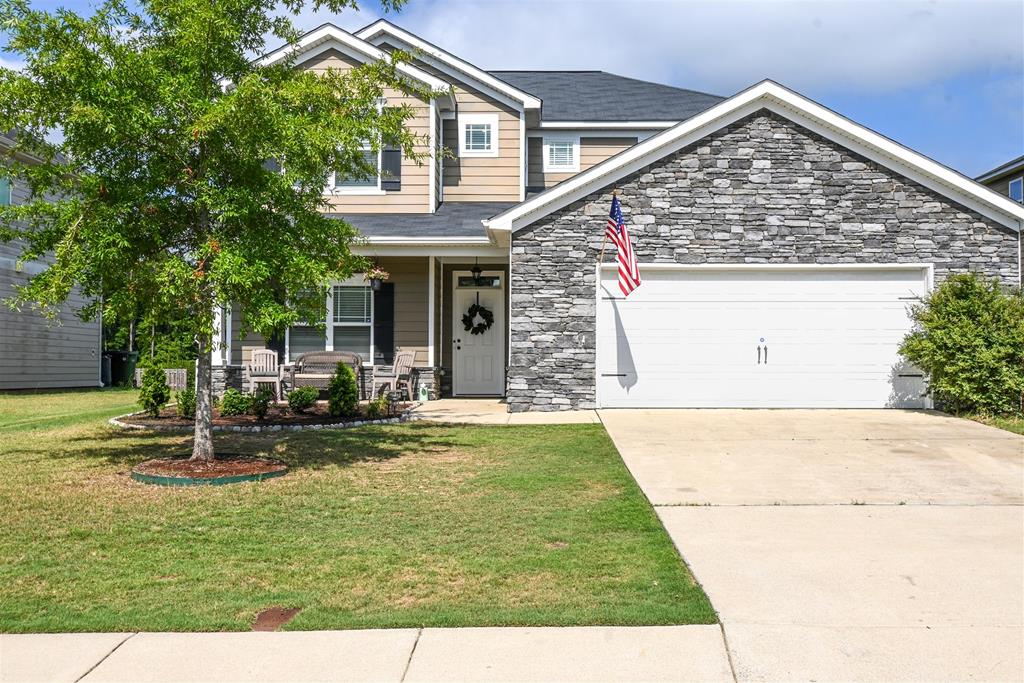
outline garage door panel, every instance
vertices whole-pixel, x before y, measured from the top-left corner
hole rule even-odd
[[[896,270],[700,270],[643,270],[643,285],[626,300],[618,293],[614,270],[603,273],[598,312],[598,391],[600,404],[610,407],[925,407],[923,377],[900,358],[898,348],[910,326],[909,306],[926,293],[925,271],[919,267]]]

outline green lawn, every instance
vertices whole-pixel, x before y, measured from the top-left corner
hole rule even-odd
[[[289,476],[260,483],[210,488],[168,489],[133,483],[126,473],[139,460],[186,451],[187,438],[120,431],[106,426],[105,417],[128,410],[135,395],[121,391],[0,396],[0,501],[4,526],[0,544],[0,631],[245,630],[259,610],[273,605],[303,608],[288,628],[309,629],[427,626],[714,623],[716,617],[600,425],[508,427],[408,425],[350,430],[217,437],[220,449],[275,455],[294,466]]]
[[[987,416],[973,416],[971,419],[1015,433],[1024,435],[1024,417],[1018,416],[991,417]]]

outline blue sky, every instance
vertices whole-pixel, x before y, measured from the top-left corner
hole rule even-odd
[[[389,19],[486,69],[599,69],[727,96],[764,78],[772,78],[850,118],[972,177],[1024,153],[1024,0],[883,1],[879,0],[774,2],[767,0],[661,1],[625,0],[409,0],[405,10]],[[352,30],[382,15],[377,2],[365,2],[359,11],[340,14],[306,11],[296,19],[300,28],[311,28],[328,20]],[[42,7],[63,6],[87,13],[91,3],[82,0],[44,1]]]

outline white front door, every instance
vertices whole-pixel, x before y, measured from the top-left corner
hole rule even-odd
[[[455,271],[453,275],[453,314],[452,325],[453,361],[453,394],[457,396],[476,395],[503,395],[505,378],[505,318],[504,274],[499,271],[484,271],[476,282],[469,271]],[[465,329],[466,325],[463,319],[477,303],[493,315],[493,322],[487,330],[477,334]],[[478,324],[484,319],[479,313],[472,322]]]
[[[926,408],[923,374],[900,358],[898,347],[912,325],[907,309],[928,291],[929,273],[924,267],[682,268],[641,268],[643,284],[626,299],[617,288],[615,270],[603,269],[598,295],[597,388],[601,407],[747,407]]]

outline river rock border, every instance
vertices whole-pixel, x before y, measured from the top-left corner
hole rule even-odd
[[[213,425],[213,432],[259,433],[266,432],[292,432],[312,430],[341,429],[375,425],[397,424],[416,419],[411,413],[422,404],[415,402],[408,407],[399,415],[387,418],[368,419],[342,423],[320,424],[272,425]],[[113,426],[124,429],[146,431],[159,431],[185,433],[191,432],[194,427],[181,425],[142,425],[125,422],[122,420],[143,415],[146,411],[137,411],[132,413],[117,416],[109,419],[108,423]]]

